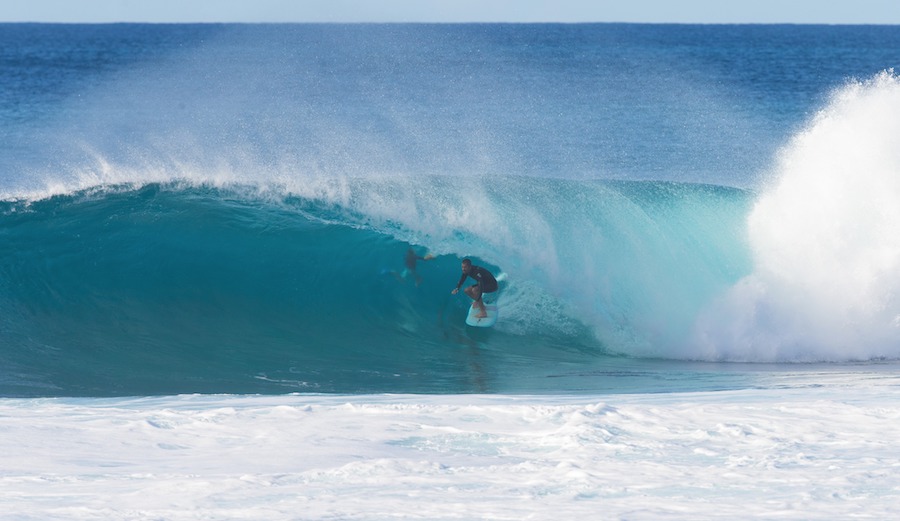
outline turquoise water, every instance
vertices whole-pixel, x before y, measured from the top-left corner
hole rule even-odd
[[[436,258],[419,264],[420,283],[401,277],[405,252],[411,246],[424,253],[425,247],[399,238],[410,234],[400,224],[296,197],[260,198],[244,190],[158,185],[78,193],[27,203],[7,203],[3,209],[4,242],[11,247],[3,257],[2,300],[6,318],[2,336],[10,389],[49,386],[48,392],[87,393],[201,391],[277,392],[286,390],[434,392],[531,388],[538,377],[606,366],[609,356],[628,355],[633,346],[601,335],[617,336],[623,328],[641,336],[640,321],[655,313],[668,316],[668,329],[653,332],[674,342],[706,299],[748,270],[746,252],[738,240],[748,197],[741,191],[701,186],[650,183],[570,182],[512,178],[491,182],[492,218],[507,225],[487,231],[449,227],[427,239]],[[477,331],[464,326],[467,298],[449,295],[458,278],[460,260],[469,247],[487,253],[474,261],[511,278],[501,292],[502,322],[492,331]],[[567,198],[588,196],[596,204],[560,212],[541,238],[509,221],[540,196],[546,207],[568,207]],[[360,193],[395,192],[394,182],[359,187]],[[602,266],[616,274],[583,285]],[[436,198],[454,183],[442,179],[431,187]],[[660,282],[676,272],[679,280],[664,286]],[[541,241],[562,241],[550,252]],[[643,257],[644,263],[623,263],[623,259]]]

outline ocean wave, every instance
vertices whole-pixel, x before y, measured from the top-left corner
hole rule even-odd
[[[739,190],[699,185],[568,181],[515,178],[469,180],[457,197],[459,181],[437,177],[420,180],[346,180],[342,192],[299,194],[279,187],[194,185],[184,182],[98,187],[37,200],[3,202],[0,217],[7,249],[0,265],[0,306],[7,320],[2,331],[5,360],[27,380],[49,382],[70,392],[101,392],[105,389],[216,390],[224,379],[236,380],[239,390],[292,386],[317,390],[369,388],[358,375],[367,371],[378,382],[404,372],[456,379],[442,350],[477,345],[519,357],[550,348],[562,356],[643,355],[640,349],[687,327],[671,315],[679,309],[683,318],[743,270],[738,232],[747,197]],[[459,260],[466,256],[509,278],[501,294],[502,321],[485,337],[462,326],[467,300],[449,295],[459,275]],[[420,265],[421,284],[402,277],[403,257],[410,247],[437,257]],[[664,315],[670,324],[650,324]],[[666,354],[662,344],[651,355]]]

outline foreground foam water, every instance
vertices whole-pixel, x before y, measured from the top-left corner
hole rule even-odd
[[[815,386],[790,376],[768,382],[776,388],[708,393],[680,393],[576,397],[572,396],[199,396],[92,399],[0,400],[3,462],[0,472],[0,507],[8,519],[69,520],[155,518],[175,520],[260,518],[273,519],[570,519],[601,516],[606,519],[778,519],[895,518],[900,512],[900,457],[893,442],[900,417],[900,381],[895,373],[818,376]]]

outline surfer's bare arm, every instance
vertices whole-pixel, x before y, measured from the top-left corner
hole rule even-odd
[[[456,288],[450,293],[454,295],[458,293],[458,292],[468,275],[465,273],[463,273],[459,280],[459,281],[456,287]]]

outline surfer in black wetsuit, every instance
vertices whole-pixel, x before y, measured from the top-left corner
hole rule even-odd
[[[462,274],[456,287],[452,292],[455,296],[467,277],[475,279],[477,283],[468,287],[464,290],[467,295],[474,300],[472,307],[477,306],[480,310],[475,318],[485,318],[487,314],[482,298],[482,294],[495,292],[498,288],[498,284],[494,276],[486,269],[479,266],[473,265],[469,259],[464,259],[461,264]]]

